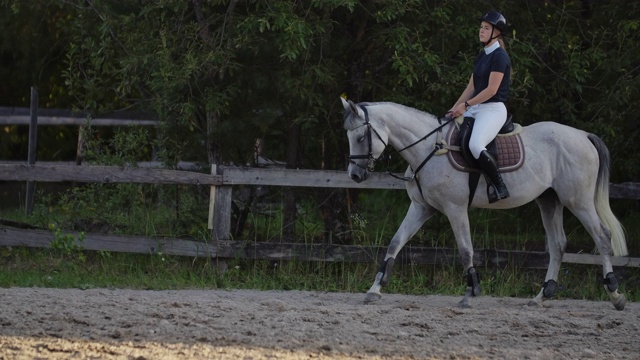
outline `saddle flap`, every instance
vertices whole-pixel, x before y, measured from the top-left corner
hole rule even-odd
[[[476,159],[473,156],[469,148],[469,142],[472,132],[473,127],[475,122],[475,118],[471,117],[465,117],[459,127],[459,133],[457,137],[457,142],[460,147],[460,152],[466,163],[475,168],[478,167]]]

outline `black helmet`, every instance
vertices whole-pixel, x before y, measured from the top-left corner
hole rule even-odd
[[[481,21],[485,21],[491,24],[500,31],[502,35],[506,35],[507,23],[506,19],[503,15],[496,11],[489,11],[483,15],[479,20]]]

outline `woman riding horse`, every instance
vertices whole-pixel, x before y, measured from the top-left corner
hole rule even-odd
[[[498,169],[497,159],[485,148],[496,136],[507,119],[507,110],[505,104],[509,94],[510,86],[510,74],[511,66],[510,59],[506,51],[502,37],[506,30],[507,24],[505,17],[496,11],[489,11],[481,19],[481,24],[479,32],[479,39],[484,45],[483,51],[476,57],[473,72],[465,89],[455,104],[448,112],[449,116],[457,117],[464,114],[465,118],[475,118],[472,133],[469,142],[469,148],[474,158],[478,160],[478,165],[491,182],[495,190],[495,201],[509,197],[509,192]]]

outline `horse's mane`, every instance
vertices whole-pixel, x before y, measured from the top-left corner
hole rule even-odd
[[[430,120],[437,120],[437,116],[421,110],[404,105],[392,102],[362,102],[357,104],[359,106],[371,107],[378,106],[390,106],[402,109],[404,111],[415,117],[426,118]],[[353,121],[350,117],[345,117],[344,121],[344,125],[345,129],[352,128],[353,126],[348,127],[348,125],[357,125],[355,124],[347,124]]]
[[[372,105],[377,104],[386,105],[390,105],[398,107],[403,109],[408,112],[413,113],[417,116],[424,117],[433,118],[434,120],[438,117],[432,114],[412,107],[401,104],[390,102],[379,102],[377,103],[371,103]]]

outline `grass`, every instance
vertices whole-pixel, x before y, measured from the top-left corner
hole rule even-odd
[[[207,204],[193,187],[124,185],[96,185],[74,189],[56,198],[41,196],[32,216],[25,216],[22,209],[5,209],[0,211],[0,217],[28,223],[46,228],[61,230],[52,249],[0,248],[0,287],[22,287],[97,288],[106,287],[162,290],[167,289],[198,289],[247,288],[263,290],[303,290],[365,293],[371,285],[378,268],[378,264],[354,264],[339,262],[272,261],[232,259],[228,261],[228,270],[224,273],[216,271],[216,264],[210,259],[84,251],[71,245],[65,235],[67,231],[108,231],[112,233],[146,236],[166,236],[205,240],[210,236],[206,228]],[[508,212],[476,210],[470,213],[475,249],[497,249],[544,250],[544,236],[539,214],[534,203]],[[386,246],[402,220],[408,204],[406,193],[399,191],[375,190],[361,197],[349,220],[353,244]],[[466,283],[461,268],[455,266],[433,265],[396,264],[392,280],[385,292],[420,295],[431,294],[463,295]],[[508,267],[497,269],[480,268],[484,295],[532,298],[538,293],[545,276],[545,271]],[[598,281],[602,276],[600,266],[563,264],[559,279],[559,298],[606,300],[606,294]],[[250,213],[243,239],[254,241],[279,241],[283,220],[278,206],[271,205]],[[410,242],[412,246],[452,248],[455,244],[448,220],[442,215],[434,215]],[[323,243],[323,224],[313,202],[301,202],[296,228],[299,243]],[[592,252],[593,242],[576,220],[569,214],[564,214],[569,252]],[[629,301],[640,301],[640,268],[616,268],[616,275]],[[629,234],[636,234],[639,230],[637,203],[616,201],[614,211],[621,216]],[[628,241],[632,257],[640,253],[640,243]],[[279,198],[281,194],[276,192],[272,197]]]
[[[144,255],[76,250],[69,253],[51,249],[15,248],[2,248],[0,268],[0,287],[43,287],[88,289],[93,288],[123,288],[156,290],[181,289],[246,289],[269,290],[301,290],[335,292],[365,293],[371,285],[377,271],[377,264],[333,262],[276,261],[231,259],[225,272],[217,272],[215,260],[161,255]],[[383,292],[419,295],[437,294],[463,296],[466,282],[459,266],[398,264],[394,269],[392,280]],[[508,267],[501,269],[479,268],[484,295],[511,297],[531,298],[539,292],[545,272],[540,270],[527,270]],[[607,300],[606,294],[598,280],[602,272],[598,266],[573,265],[563,264],[559,280],[560,288],[557,298]],[[625,292],[629,301],[640,302],[640,294],[637,290],[640,283],[640,269],[616,269],[621,291]]]

